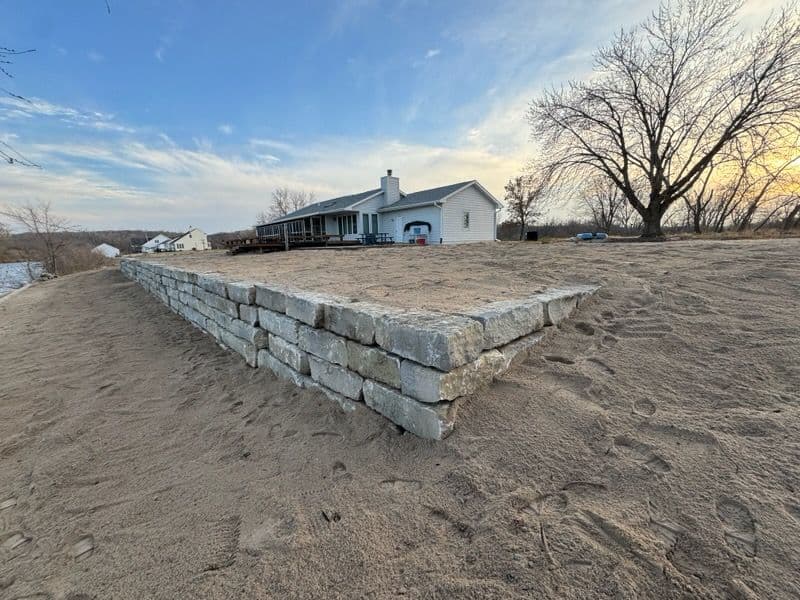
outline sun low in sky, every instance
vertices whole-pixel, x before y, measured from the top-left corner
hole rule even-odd
[[[313,191],[319,199],[376,188],[385,169],[393,168],[406,192],[476,178],[501,200],[504,183],[523,169],[533,149],[524,115],[529,100],[543,88],[591,73],[592,51],[621,27],[639,22],[656,6],[655,2],[621,0],[603,2],[473,1],[455,2],[346,0],[342,2],[208,2],[199,0],[110,2],[110,14],[103,1],[72,3],[53,1],[15,3],[0,22],[0,46],[36,51],[16,56],[0,82],[0,143],[42,167],[0,166],[0,203],[49,200],[60,214],[89,229],[126,228],[181,230],[190,224],[211,232],[246,228],[268,207],[272,190],[282,186]],[[772,4],[752,1],[746,5],[744,16],[762,17]]]

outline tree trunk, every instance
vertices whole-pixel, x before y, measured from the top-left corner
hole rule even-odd
[[[643,220],[643,227],[642,238],[655,240],[664,238],[661,223],[663,215],[660,204],[652,201],[650,205],[641,215]]]
[[[800,220],[800,203],[796,205],[785,219],[783,225],[783,230],[788,231],[797,225],[797,220]]]
[[[520,227],[519,241],[524,241],[525,237],[525,234],[526,226],[524,221],[522,221]]]

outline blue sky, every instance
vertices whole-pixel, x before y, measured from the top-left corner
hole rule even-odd
[[[532,150],[523,114],[530,99],[545,86],[590,74],[592,51],[620,27],[641,20],[656,4],[647,0],[568,1],[492,1],[359,0],[304,2],[110,0],[111,15],[102,0],[69,1],[16,2],[0,22],[0,46],[37,49],[7,65],[15,78],[0,80],[0,87],[30,99],[24,103],[7,95],[0,97],[0,140],[43,167],[0,166],[0,202],[51,200],[55,209],[87,229],[112,228],[183,229],[192,224],[211,232],[249,227],[259,211],[268,208],[272,189],[282,185],[314,191],[319,198],[374,188],[386,168],[393,168],[405,192],[475,178],[502,199],[503,182],[523,169]],[[763,3],[751,2],[753,12],[762,12]]]

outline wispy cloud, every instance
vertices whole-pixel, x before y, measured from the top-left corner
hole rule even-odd
[[[425,57],[426,59],[430,59],[437,56],[441,53],[441,49],[437,48],[435,49],[430,49],[426,52]]]
[[[217,128],[220,133],[227,135],[231,135],[233,132],[233,127],[229,124],[220,124]]]
[[[105,60],[105,56],[97,51],[92,50],[92,51],[87,52],[87,57],[90,61],[98,63]]]
[[[52,103],[46,100],[36,97],[25,99],[13,97],[0,97],[0,120],[10,120],[23,118],[30,119],[38,117],[53,118],[72,125],[77,125],[101,131],[108,131],[122,133],[135,133],[135,128],[116,122],[113,114],[96,111],[85,111]]]

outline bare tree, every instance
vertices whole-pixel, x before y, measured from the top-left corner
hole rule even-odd
[[[36,205],[29,203],[16,206],[9,206],[0,211],[0,215],[4,216],[28,232],[32,234],[40,246],[39,254],[36,258],[40,260],[47,271],[54,274],[59,274],[59,257],[67,243],[67,238],[63,233],[74,230],[67,219],[57,216],[53,214],[50,202],[42,202]]]
[[[619,222],[621,209],[627,205],[627,201],[617,186],[606,177],[594,177],[580,192],[584,212],[591,219],[598,230],[608,232]]]
[[[9,164],[36,167],[40,166],[27,158],[5,141],[0,140],[0,159]],[[0,73],[9,79],[13,79],[13,75],[8,67],[13,63],[13,59],[17,56],[34,52],[34,49],[20,50],[0,46]],[[25,102],[29,102],[25,97],[13,93],[4,87],[0,87],[0,91],[13,98]]]
[[[769,142],[777,128],[798,128],[800,121],[800,12],[795,4],[774,13],[750,40],[737,33],[740,2],[733,0],[679,0],[663,3],[647,20],[630,30],[623,30],[595,54],[595,77],[583,82],[570,81],[564,88],[549,90],[531,104],[528,115],[534,134],[565,177],[599,172],[613,181],[644,221],[643,237],[662,237],[661,220],[671,206],[695,187],[717,156],[739,140],[756,137]],[[637,191],[638,180],[646,182],[643,190]]]
[[[293,190],[287,187],[281,187],[274,190],[272,194],[273,203],[267,216],[262,212],[257,216],[260,225],[285,216],[310,204],[314,203],[315,199],[314,193],[303,190]]]
[[[538,168],[528,174],[515,177],[510,179],[505,186],[505,193],[506,207],[510,214],[510,221],[519,225],[519,239],[523,240],[528,226],[545,213],[551,199],[550,193],[550,172],[543,168]]]

